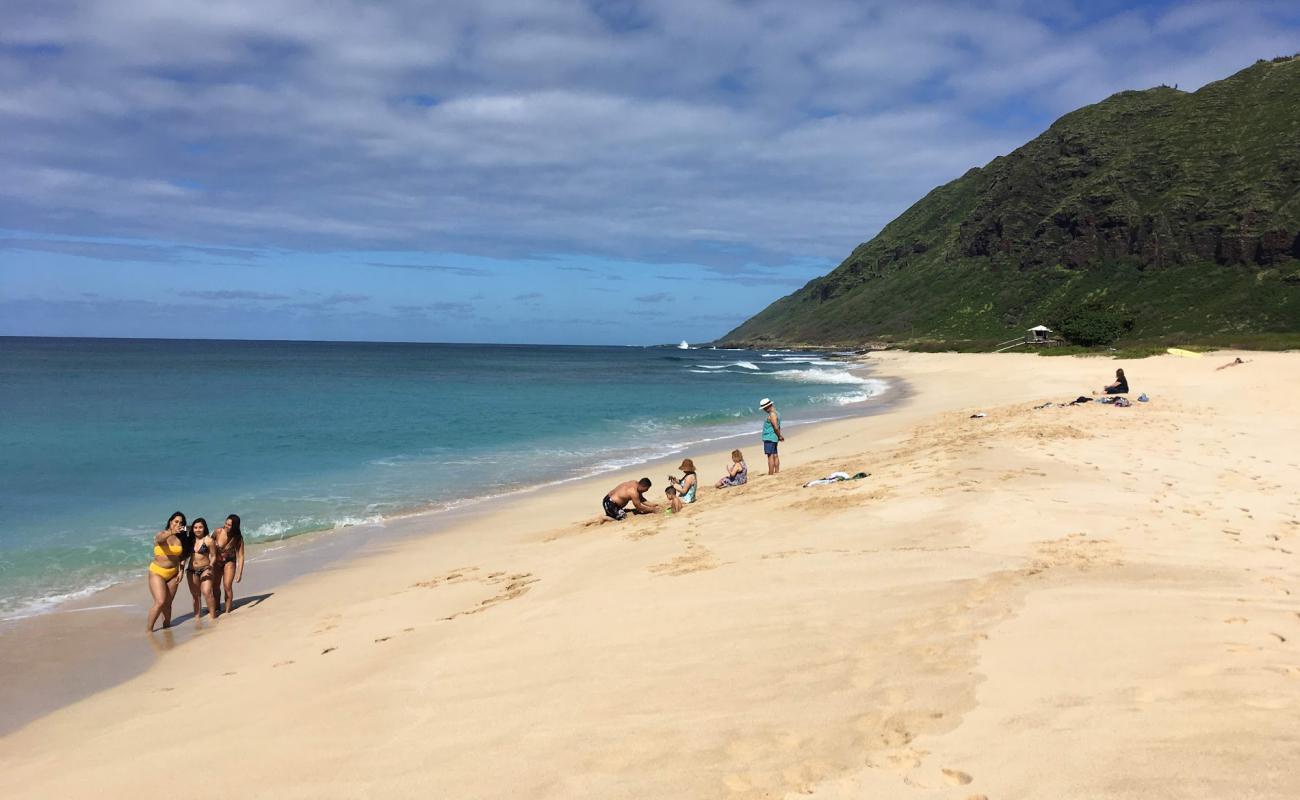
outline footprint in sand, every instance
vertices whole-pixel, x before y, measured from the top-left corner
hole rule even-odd
[[[1279,642],[1284,643],[1287,641],[1286,637],[1282,635],[1275,632],[1270,632],[1269,636],[1270,635],[1276,638]]]
[[[971,775],[961,771],[947,768],[943,768],[942,771],[946,781],[953,786],[964,785],[971,783],[973,779]]]
[[[224,676],[232,676],[238,674],[234,671],[228,671],[230,672],[225,672],[221,674]]]
[[[329,647],[321,650],[321,655],[327,654],[336,650],[336,647]]]
[[[159,691],[168,692],[173,691],[175,687],[162,687]]]
[[[1248,619],[1243,617],[1231,617],[1224,620],[1224,623],[1229,624],[1242,624],[1248,622]]]
[[[317,621],[317,626],[312,634],[318,634],[336,628],[342,619],[341,615],[337,614],[332,614],[324,617]]]
[[[391,638],[389,635],[384,637],[376,638],[373,642],[378,643],[389,641]]]
[[[273,668],[277,668],[282,666],[295,664],[295,660],[287,660],[273,664]]]
[[[503,571],[498,571],[480,576],[469,575],[477,570],[476,566],[452,572],[447,576],[416,583],[413,587],[432,588],[449,583],[459,583],[472,580],[486,586],[494,586],[506,585],[497,594],[479,602],[477,606],[440,618],[444,621],[449,621],[461,616],[480,612],[500,603],[520,596],[528,592],[531,585],[539,581],[529,573],[518,573],[510,574]],[[414,627],[404,628],[405,632],[415,631]],[[390,636],[375,640],[375,642],[386,641]]]
[[[1291,595],[1291,591],[1283,586],[1279,585],[1281,582],[1278,578],[1271,576],[1260,578],[1260,582],[1269,585],[1288,596]]]
[[[981,794],[971,795],[965,800],[988,800],[987,795]]]
[[[869,768],[887,769],[897,772],[904,772],[921,766],[923,751],[919,751],[909,748],[904,748],[896,750],[885,751],[874,757],[867,758],[865,762]]]

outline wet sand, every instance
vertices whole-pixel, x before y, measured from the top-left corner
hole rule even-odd
[[[204,634],[216,624],[205,617],[195,622],[189,588],[182,582],[173,607],[173,626],[149,636],[143,631],[150,600],[143,568],[139,580],[122,583],[60,605],[49,613],[0,622],[0,673],[6,677],[0,684],[0,736],[13,731],[34,718],[140,674],[161,655]],[[364,549],[385,533],[381,526],[359,526],[354,529],[311,535],[249,548],[244,581],[235,585],[236,613],[271,598],[279,587],[304,574],[329,567],[340,559]]]
[[[159,763],[183,763],[196,746],[182,709],[209,702],[202,738],[221,743],[222,768],[188,791],[198,796],[691,797],[1141,798],[1300,797],[1300,728],[1300,560],[1300,417],[1294,410],[1300,355],[1259,353],[1230,371],[1213,369],[1237,353],[1119,362],[1099,359],[887,353],[876,356],[879,374],[912,382],[916,393],[894,413],[830,423],[789,436],[781,476],[763,477],[759,449],[747,446],[753,481],[741,489],[710,490],[726,454],[695,455],[706,489],[685,513],[594,525],[600,496],[616,482],[651,469],[548,490],[429,535],[405,538],[301,577],[158,659],[143,674],[57,710],[0,739],[0,791],[7,796],[158,796],[176,789],[157,779]],[[1117,365],[1154,401],[1129,408],[1032,406],[1071,398],[1108,381]],[[802,489],[811,477],[861,469],[873,474],[863,481]]]

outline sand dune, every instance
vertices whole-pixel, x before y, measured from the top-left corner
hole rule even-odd
[[[908,381],[912,395],[895,413],[791,431],[781,475],[722,492],[706,487],[686,513],[587,527],[605,490],[623,478],[665,473],[661,465],[533,496],[502,511],[300,579],[176,649],[139,677],[47,716],[0,740],[0,794],[9,797],[499,797],[1149,798],[1300,797],[1300,494],[1299,354],[1250,354],[1251,363],[1219,372],[1213,368],[1237,354],[1116,362],[1098,359],[886,353],[872,356],[880,373]],[[1123,410],[1096,406],[1032,409],[1044,400],[1067,400],[1107,381],[1117,365],[1154,401]],[[802,483],[839,469],[872,472],[867,480],[803,489]],[[725,456],[693,454],[708,485]]]

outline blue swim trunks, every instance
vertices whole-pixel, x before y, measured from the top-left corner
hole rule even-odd
[[[763,440],[764,455],[776,455],[778,452],[778,442],[773,441]]]

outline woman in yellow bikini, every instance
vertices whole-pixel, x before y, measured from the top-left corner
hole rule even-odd
[[[214,586],[217,576],[213,561],[215,544],[209,533],[206,520],[201,517],[195,519],[190,528],[192,540],[189,554],[189,562],[185,570],[187,582],[192,595],[195,621],[201,617],[201,603],[206,602],[209,616],[215,617],[218,612],[214,591]]]
[[[153,602],[147,619],[148,631],[152,633],[159,614],[163,615],[163,628],[169,627],[171,623],[172,602],[179,583],[177,577],[185,556],[185,536],[186,516],[178,510],[169,517],[166,528],[156,534],[152,561],[149,565],[147,579]]]

